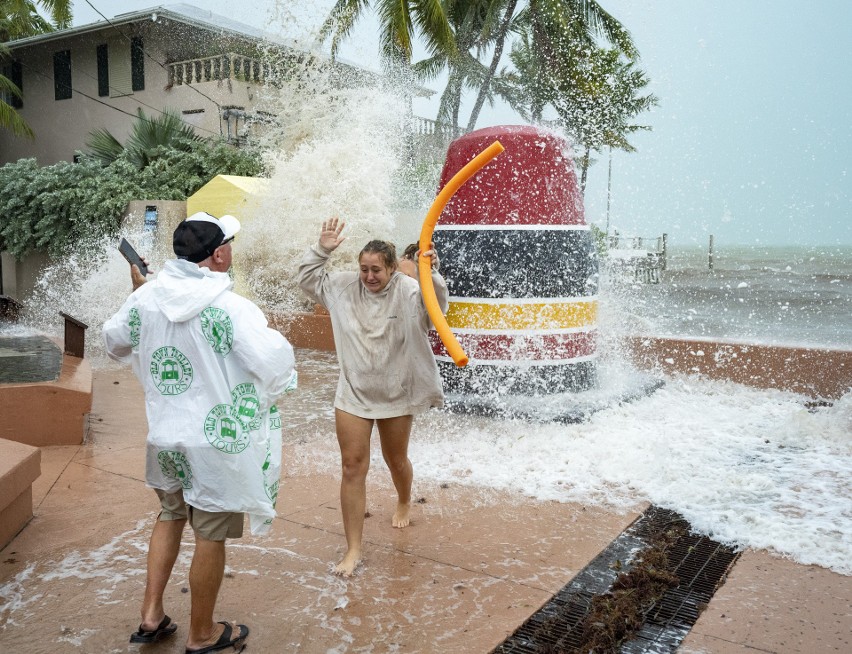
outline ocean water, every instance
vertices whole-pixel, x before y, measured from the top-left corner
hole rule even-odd
[[[713,338],[764,344],[813,346],[852,349],[852,246],[835,247],[757,247],[717,248],[714,254],[714,269],[708,270],[708,251],[696,248],[671,250],[661,284],[628,284],[614,280],[604,280],[601,296],[603,315],[612,329],[647,335]]]

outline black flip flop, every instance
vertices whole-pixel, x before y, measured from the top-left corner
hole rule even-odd
[[[137,632],[133,633],[130,637],[130,643],[153,643],[174,633],[177,629],[177,624],[173,623],[168,615],[166,615],[156,629],[152,631],[144,631],[141,623]]]
[[[239,632],[238,636],[231,638],[233,629],[229,623],[220,621],[219,624],[225,625],[223,632],[215,644],[199,649],[186,649],[184,654],[203,654],[222,650],[232,646],[238,652],[242,652],[244,646],[244,642],[249,634],[249,629],[246,625],[238,624]]]

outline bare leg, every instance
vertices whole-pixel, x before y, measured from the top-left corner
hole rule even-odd
[[[187,649],[198,649],[216,642],[224,630],[224,626],[213,621],[213,615],[218,593],[224,573],[225,561],[225,542],[208,540],[196,535],[196,545],[190,569],[189,578],[191,597],[191,610],[190,627],[186,645]]]
[[[340,499],[344,528],[347,544],[347,551],[343,559],[335,566],[334,573],[343,576],[351,576],[360,561],[364,519],[366,506],[366,478],[370,461],[370,439],[373,421],[355,416],[336,409],[335,416],[337,436],[341,452],[342,468]]]
[[[187,520],[160,521],[158,517],[152,532],[147,559],[147,576],[145,593],[141,613],[142,619],[141,626],[144,631],[152,631],[156,629],[165,616],[163,601],[163,595],[179,552],[181,535]]]
[[[398,496],[398,504],[392,519],[392,526],[398,528],[403,528],[409,525],[410,519],[411,488],[413,477],[413,468],[408,456],[408,447],[413,418],[410,414],[397,417],[377,420],[383,456],[391,474]]]

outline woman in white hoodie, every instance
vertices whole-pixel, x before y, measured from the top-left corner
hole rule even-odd
[[[408,455],[408,444],[414,415],[443,404],[443,392],[438,370],[427,335],[431,325],[417,281],[399,271],[394,245],[381,241],[370,241],[359,254],[359,272],[328,273],[324,268],[331,254],[345,239],[340,235],[346,223],[334,218],[323,222],[319,242],[305,253],[299,269],[299,285],[310,297],[329,310],[340,368],[340,375],[334,404],[336,431],[342,459],[341,506],[348,551],[335,568],[335,574],[350,576],[360,562],[363,525],[366,506],[366,479],[370,458],[370,439],[374,422],[378,429],[384,459],[390,470],[399,499],[391,524],[399,529],[408,526],[413,472]],[[433,249],[423,254],[432,259],[432,277],[441,309],[447,310],[447,286],[437,271],[438,259]]]

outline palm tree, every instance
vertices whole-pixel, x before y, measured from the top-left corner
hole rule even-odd
[[[440,0],[417,0],[413,2],[398,0],[377,0],[373,3],[369,0],[337,0],[329,15],[324,22],[320,30],[320,39],[324,42],[330,35],[332,39],[332,56],[336,56],[341,41],[348,35],[362,13],[373,5],[380,18],[381,26],[381,52],[386,62],[409,65],[412,57],[412,43],[415,37],[415,26],[423,37],[430,52],[446,51],[451,52],[454,48],[452,36],[445,11],[444,3]]]
[[[10,79],[0,73],[0,128],[9,129],[16,136],[24,136],[30,138],[34,138],[34,132],[24,120],[19,115],[11,102],[12,98],[21,98],[21,92],[17,85]],[[0,43],[0,60],[8,54],[8,50]]]
[[[540,122],[544,109],[553,99],[552,87],[548,82],[548,77],[543,74],[543,68],[532,44],[530,33],[523,31],[513,46],[509,56],[514,70],[503,71],[502,76],[515,90],[514,95],[518,100],[517,112],[526,120],[535,123]]]
[[[506,38],[512,26],[527,26],[530,31],[532,50],[552,67],[564,65],[564,61],[560,57],[565,51],[564,46],[566,41],[586,43],[590,47],[594,47],[596,38],[601,38],[615,46],[622,53],[630,59],[638,55],[628,31],[595,0],[529,0],[516,17],[515,12],[519,0],[507,0],[502,20],[496,32],[495,48],[491,63],[476,100],[467,127],[469,131],[474,128],[501,58]]]
[[[4,42],[69,27],[72,19],[72,0],[0,0],[0,42]],[[38,11],[39,6],[49,15],[50,21],[46,20]]]
[[[104,165],[108,165],[126,153],[127,158],[139,169],[144,168],[155,159],[163,148],[168,148],[186,151],[191,150],[191,142],[201,140],[190,126],[182,122],[177,113],[166,110],[157,118],[147,118],[140,107],[137,119],[133,125],[131,134],[123,146],[108,130],[100,129],[91,132],[86,144],[89,149],[88,155],[101,161]]]
[[[641,130],[651,130],[650,126],[632,123],[633,119],[659,103],[654,94],[641,95],[642,90],[646,88],[650,81],[645,72],[637,68],[635,62],[624,60],[616,50],[597,49],[592,51],[571,79],[557,86],[557,93],[553,105],[559,117],[559,121],[578,144],[585,149],[579,161],[581,170],[581,188],[585,189],[588,169],[592,150],[599,152],[606,147],[632,152],[636,149],[628,140],[629,135]]]
[[[467,89],[480,87],[487,71],[478,56],[492,43],[505,0],[456,0],[447,4],[447,13],[455,46],[453,51],[436,51],[429,57],[414,64],[413,69],[416,77],[421,80],[435,79],[444,69],[448,69],[448,82],[442,95],[436,121],[452,125],[455,132],[459,127],[459,113],[463,92]]]
[[[381,31],[381,48],[382,62],[402,84],[402,88],[410,118],[413,83],[411,66],[412,44],[418,30],[432,56],[440,53],[452,57],[457,52],[445,11],[446,0],[377,0],[373,3],[369,0],[338,0],[322,25],[319,36],[322,42],[331,36],[332,58],[336,56],[341,41],[347,36],[362,13],[372,7],[380,17]],[[406,147],[409,159],[414,157],[413,135],[409,135]]]
[[[8,58],[9,52],[2,44],[8,41],[68,27],[72,21],[71,0],[42,0],[35,2],[28,0],[0,0],[0,62]],[[8,100],[13,97],[21,98],[21,90],[7,77],[0,71],[0,129],[9,129],[17,136],[25,136],[34,139],[34,133]],[[50,16],[52,22],[47,21],[37,10],[37,5],[41,6]]]
[[[634,124],[632,120],[659,103],[654,94],[641,95],[650,81],[644,72],[615,49],[596,48],[589,50],[584,42],[568,43],[564,59],[573,61],[572,66],[563,65],[550,70],[539,53],[531,46],[531,37],[525,33],[512,49],[511,59],[516,71],[505,76],[513,83],[522,100],[520,112],[524,117],[534,121],[540,120],[545,105],[553,106],[558,116],[558,122],[582,152],[578,159],[581,172],[581,189],[585,187],[592,151],[600,152],[606,147],[619,149],[629,152],[636,151],[627,139],[629,135],[640,130],[651,130],[649,126]]]

